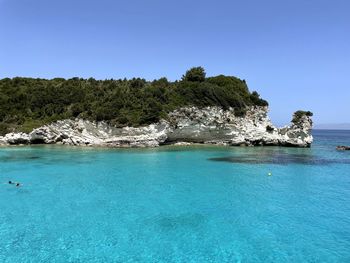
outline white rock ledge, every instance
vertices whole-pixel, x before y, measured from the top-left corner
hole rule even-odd
[[[241,146],[269,145],[301,147],[309,147],[314,140],[311,134],[312,122],[311,117],[303,116],[297,124],[292,124],[288,127],[278,128],[274,127],[267,115],[268,107],[253,107],[248,109],[245,117],[235,117],[233,109],[225,110],[219,107],[209,107],[200,109],[196,107],[184,107],[169,113],[168,119],[143,127],[132,127],[116,128],[104,122],[92,122],[80,119],[72,120],[63,120],[35,129],[30,133],[9,133],[4,136],[0,136],[0,145],[41,144],[54,144],[121,147],[154,147],[165,144],[181,144],[196,143]]]

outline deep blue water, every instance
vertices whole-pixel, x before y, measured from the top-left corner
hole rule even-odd
[[[0,262],[350,262],[350,152],[335,151],[335,146],[341,144],[350,145],[350,131],[314,131],[315,142],[311,149],[303,149],[272,147],[162,147],[154,149],[101,149],[48,146],[0,148]],[[7,184],[9,180],[22,182],[24,186],[18,187]]]

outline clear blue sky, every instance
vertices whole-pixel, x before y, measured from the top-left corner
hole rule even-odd
[[[0,78],[19,76],[51,78],[56,76],[68,78],[75,76],[103,79],[107,78],[142,77],[150,80],[164,76],[172,80],[178,79],[189,67],[202,65],[206,70],[208,75],[224,74],[237,76],[246,80],[251,90],[256,90],[270,102],[271,118],[276,124],[284,124],[289,122],[292,112],[298,109],[304,109],[314,111],[316,123],[350,122],[350,1],[344,0],[247,0],[243,1],[227,0],[208,1],[204,0],[129,0],[125,1],[111,0],[0,0]]]

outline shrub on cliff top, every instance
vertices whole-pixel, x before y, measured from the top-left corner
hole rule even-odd
[[[307,116],[309,117],[313,116],[313,113],[309,111],[297,110],[299,111],[296,111],[293,115],[292,123],[293,122],[295,124],[299,123],[301,119],[303,116]]]
[[[181,81],[171,82],[164,78],[150,82],[140,78],[113,80],[115,79],[102,80],[75,78],[68,79],[56,78],[52,80],[27,78],[8,78],[0,80],[0,135],[10,131],[27,130],[56,120],[70,118],[80,118],[99,121],[104,120],[120,127],[129,125],[136,126],[148,124],[166,117],[168,112],[183,106],[195,106],[199,107],[218,106],[225,108],[233,107],[237,116],[244,116],[246,106],[264,106],[268,103],[261,98],[257,92],[250,93],[245,81],[235,77],[222,75],[206,78],[205,71],[201,66],[187,70]]]

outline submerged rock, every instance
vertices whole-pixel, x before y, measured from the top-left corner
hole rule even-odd
[[[55,144],[123,147],[155,147],[163,144],[196,143],[240,146],[269,145],[276,145],[302,147],[309,147],[313,140],[311,133],[312,123],[310,116],[303,116],[290,126],[278,129],[274,126],[267,115],[268,107],[252,107],[248,109],[244,117],[236,117],[233,108],[226,110],[219,107],[207,107],[202,109],[195,107],[183,107],[168,114],[168,119],[143,127],[130,127],[118,128],[110,125],[105,122],[93,122],[81,119],[71,120],[63,120],[35,129],[30,134],[20,133],[10,133],[0,138],[0,144]]]

